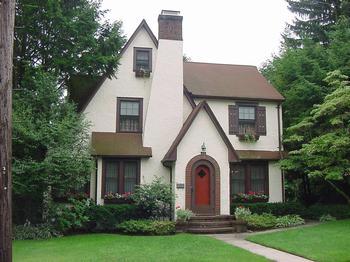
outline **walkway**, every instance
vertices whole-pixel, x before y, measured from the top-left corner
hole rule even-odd
[[[247,250],[251,252],[265,257],[274,261],[283,262],[313,262],[311,260],[304,258],[288,253],[271,248],[267,247],[245,240],[245,238],[254,234],[258,234],[278,231],[287,230],[285,229],[273,229],[275,230],[270,230],[262,232],[250,233],[243,233],[221,234],[215,234],[207,235],[222,241],[240,248]],[[308,224],[307,226],[316,225],[314,224]]]

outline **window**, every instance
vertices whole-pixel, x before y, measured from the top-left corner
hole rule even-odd
[[[266,135],[266,108],[263,106],[258,106],[257,103],[244,103],[242,102],[235,105],[228,105],[229,121],[229,134],[234,134],[238,136],[249,134],[253,135],[257,137],[261,136]]]
[[[134,50],[134,66],[133,68],[135,72],[138,71],[143,70],[147,72],[151,72],[152,70],[152,49],[150,48],[141,48],[135,47]]]
[[[140,169],[139,160],[129,159],[105,159],[103,165],[103,196],[108,193],[117,193],[121,194],[130,192],[130,193],[134,192],[136,186],[139,182],[139,178],[140,176],[139,171]]]
[[[142,132],[142,99],[136,98],[118,98],[117,101],[117,122],[116,124],[117,128],[117,132]]]
[[[268,166],[267,162],[261,161],[254,162],[244,162],[237,164],[231,166],[231,180],[230,178],[231,186],[231,196],[239,193],[248,193],[251,191],[257,193],[262,193],[268,195]]]
[[[255,107],[251,106],[239,106],[239,134],[255,134],[255,125],[256,127],[255,120],[256,120],[255,113]]]

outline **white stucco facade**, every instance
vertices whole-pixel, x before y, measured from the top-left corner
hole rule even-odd
[[[220,215],[230,214],[230,173],[229,150],[227,143],[223,138],[207,111],[202,108],[191,121],[190,127],[182,135],[180,141],[175,149],[176,159],[165,165],[162,161],[181,131],[185,122],[194,112],[188,97],[184,96],[183,69],[183,42],[179,40],[161,39],[156,43],[146,28],[141,28],[123,51],[116,76],[105,80],[86,106],[83,113],[91,124],[90,132],[116,133],[117,113],[117,98],[142,98],[143,102],[142,126],[142,146],[152,149],[152,156],[142,157],[132,154],[131,158],[140,160],[140,175],[139,182],[142,184],[151,182],[155,176],[163,177],[165,181],[170,182],[172,177],[172,187],[176,196],[175,206],[186,207],[186,168],[190,160],[201,153],[201,147],[204,142],[206,149],[206,155],[214,159],[219,166],[220,180]],[[272,151],[279,152],[278,115],[277,107],[279,102],[256,101],[258,105],[266,108],[266,135],[260,136],[258,141],[251,143],[239,141],[238,136],[229,134],[228,105],[234,105],[238,100],[218,99],[206,99],[207,103],[232,146],[234,150]],[[269,202],[283,202],[283,191],[281,171],[276,160],[265,160],[264,161],[268,167],[268,186]],[[152,71],[149,77],[136,77],[133,68],[135,47],[152,48]],[[96,169],[91,175],[90,194],[97,204],[103,204],[103,185],[104,159],[108,156],[98,155],[96,159]],[[197,106],[204,99],[193,99]],[[184,184],[185,188],[177,187],[177,184]],[[282,123],[281,113],[279,122]]]

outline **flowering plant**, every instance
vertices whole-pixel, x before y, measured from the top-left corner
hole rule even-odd
[[[240,206],[235,209],[235,213],[234,214],[236,219],[239,220],[245,220],[245,218],[251,215],[251,212],[249,208],[245,208],[241,206]]]
[[[233,202],[244,203],[264,202],[267,202],[269,197],[265,194],[263,192],[259,192],[249,191],[247,194],[243,193],[239,193],[232,196],[232,200]]]
[[[105,200],[116,200],[114,199],[121,200],[131,200],[131,198],[132,194],[129,192],[123,193],[125,194],[112,193],[114,192],[109,192],[105,194],[104,197]]]
[[[189,220],[194,214],[191,210],[187,209],[181,209],[180,206],[177,206],[176,209],[176,216],[179,221],[184,221],[184,222]]]

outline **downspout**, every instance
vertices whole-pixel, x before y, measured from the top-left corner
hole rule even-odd
[[[282,147],[281,132],[281,126],[280,113],[281,109],[280,108],[281,104],[279,103],[277,106],[278,130],[278,146],[280,157],[280,159],[283,159]],[[285,186],[284,184],[285,180],[284,176],[284,172],[285,171],[281,170],[281,174],[282,192],[282,202],[285,202]]]
[[[98,182],[97,184],[98,174],[98,160],[99,159],[95,158],[95,203],[97,206],[97,186]]]
[[[171,194],[173,194],[173,185],[172,181],[173,183],[172,169],[172,165],[170,165],[169,167],[168,165],[170,177],[170,182],[171,188],[170,186]],[[173,201],[171,201],[170,206],[170,218],[169,216],[170,221],[173,221],[174,219]]]

